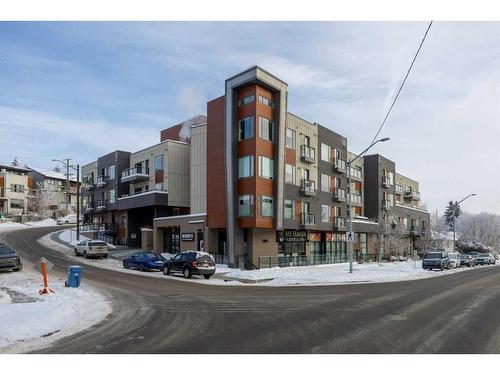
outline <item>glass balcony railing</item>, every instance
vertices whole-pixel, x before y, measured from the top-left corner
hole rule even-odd
[[[396,184],[395,189],[396,194],[403,194],[403,186],[402,186],[398,184]]]
[[[315,181],[306,179],[301,179],[301,191],[308,193],[315,193]]]
[[[404,197],[409,199],[416,200],[420,200],[420,194],[418,191],[409,189],[411,190],[406,190],[404,193]]]
[[[102,209],[107,207],[108,205],[108,200],[106,199],[104,200],[98,200],[96,203],[96,208],[98,209]]]
[[[97,186],[102,186],[106,185],[107,180],[107,176],[102,175],[97,177]]]
[[[334,188],[334,192],[333,190],[334,195],[334,199],[337,201],[345,201],[346,199],[346,193],[345,189],[341,188]]]
[[[341,173],[346,173],[346,161],[340,158],[333,158],[332,162],[333,162],[335,171]]]
[[[333,227],[338,230],[344,229],[345,227],[345,218],[343,217],[335,216],[337,217],[333,217]]]
[[[351,193],[351,203],[356,204],[362,204],[362,196],[361,194],[357,194],[353,193],[352,195]]]
[[[315,150],[314,148],[307,145],[301,145],[300,148],[300,155],[303,161],[314,162],[316,158],[315,154]]]
[[[382,179],[382,185],[385,187],[389,187],[393,185],[392,179],[391,178],[387,176],[383,176]]]
[[[131,168],[126,169],[122,172],[121,177],[122,182],[130,181],[143,178],[148,179],[149,177],[149,168],[144,167],[140,166],[136,166]]]
[[[315,225],[315,214],[309,213],[302,213],[301,224],[304,225]]]
[[[362,173],[360,169],[353,167],[351,167],[350,170],[351,178],[358,179],[358,180],[362,180]]]

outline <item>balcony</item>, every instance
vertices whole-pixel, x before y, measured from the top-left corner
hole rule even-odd
[[[333,171],[339,173],[343,173],[345,174],[347,170],[346,167],[346,161],[342,159],[338,158],[334,158],[332,159],[333,167]]]
[[[382,210],[386,211],[390,210],[392,206],[392,202],[390,200],[384,199],[382,201]]]
[[[144,181],[149,179],[149,168],[147,168],[140,166],[135,166],[135,167],[127,169],[122,172],[121,178],[121,182],[137,182]]]
[[[98,187],[102,187],[106,185],[107,181],[107,176],[98,176],[97,178],[97,182],[96,186]]]
[[[363,205],[363,201],[362,196],[361,194],[352,193],[351,196],[351,203],[352,205],[361,206]]]
[[[360,169],[353,167],[351,167],[350,170],[351,179],[363,182],[362,172]]]
[[[94,211],[95,207],[94,209],[94,202],[87,202],[84,206],[84,210],[90,212],[90,211]]]
[[[301,182],[300,193],[305,196],[314,196],[316,195],[315,186],[315,181],[306,179],[302,179]]]
[[[403,194],[403,186],[402,186],[398,184],[396,184],[395,189],[396,194],[400,194],[399,195]]]
[[[346,200],[346,193],[345,189],[341,188],[335,188],[333,191],[334,197],[333,195],[333,200],[337,202],[345,202]]]
[[[96,210],[103,210],[107,208],[108,204],[108,200],[98,200],[96,203]]]
[[[315,163],[316,159],[315,153],[315,149],[307,145],[301,145],[300,148],[300,156],[302,161],[304,162],[311,163]]]
[[[307,213],[302,213],[301,218],[301,225],[302,229],[310,229],[315,227],[315,215],[311,213],[309,213],[305,212]]]
[[[124,195],[117,200],[118,205],[117,210],[124,210],[143,207],[154,206],[168,206],[168,195],[167,191],[161,190],[152,189],[126,195]]]
[[[96,186],[94,185],[96,184],[92,184],[84,183],[84,186],[83,184],[82,189],[85,191],[89,191],[94,190]]]
[[[404,198],[407,199],[413,200],[417,201],[420,200],[420,194],[418,191],[414,190],[406,190],[404,193]]]
[[[1,187],[0,190],[0,200],[4,200],[8,199],[6,197],[6,189],[3,187]]]
[[[345,222],[345,218],[343,217],[333,217],[333,230],[338,231],[345,231],[346,229]]]
[[[383,176],[382,179],[382,186],[386,188],[388,188],[392,186],[393,184],[391,180],[388,176]]]

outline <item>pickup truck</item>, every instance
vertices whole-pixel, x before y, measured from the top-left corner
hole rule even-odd
[[[439,269],[441,270],[450,268],[449,259],[446,253],[440,252],[428,252],[425,256],[422,262],[422,268],[426,270]]]

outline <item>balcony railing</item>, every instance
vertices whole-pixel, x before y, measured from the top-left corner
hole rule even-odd
[[[101,175],[103,176],[98,176],[97,179],[97,187],[101,187],[106,185],[107,181],[107,176]]]
[[[382,201],[382,209],[387,211],[388,209],[389,211],[392,206],[392,202],[390,200],[384,199]]]
[[[134,191],[128,194],[124,194],[119,198],[124,198],[131,197],[136,195],[150,193],[154,192],[158,192],[161,193],[161,192],[165,193],[168,191],[164,189],[157,189],[153,188],[151,189],[138,191],[136,192]]]
[[[313,196],[316,194],[315,189],[315,181],[306,179],[301,179],[301,190],[300,190],[303,195],[312,196]]]
[[[105,209],[108,205],[108,200],[106,199],[104,200],[98,200],[96,203],[96,209],[99,210]]]
[[[332,163],[333,161],[333,170],[338,173],[346,173],[346,161],[342,159],[338,158],[333,158]]]
[[[403,194],[403,186],[402,186],[398,184],[396,184],[395,189],[396,194]]]
[[[342,202],[346,201],[346,193],[345,189],[341,188],[334,188],[333,195],[334,193],[334,200],[338,202]]]
[[[131,168],[125,169],[122,173],[121,178],[121,182],[126,182],[139,181],[148,180],[149,178],[149,168],[144,167],[140,166],[136,166]]]
[[[95,208],[94,202],[88,202],[84,205],[84,209],[87,211],[93,211]]]
[[[360,194],[353,194],[355,193],[351,194],[351,203],[354,204],[361,204],[363,203],[362,199],[362,195]]]
[[[315,162],[316,158],[315,153],[315,149],[307,145],[301,145],[300,148],[300,152],[301,160],[306,162],[313,163]]]
[[[339,231],[344,231],[345,229],[345,219],[346,218],[337,216],[338,217],[333,217],[333,229]]]
[[[362,181],[363,179],[361,170],[357,168],[351,167],[350,170],[351,178],[355,179],[360,180]]]
[[[393,184],[391,178],[387,176],[383,176],[382,179],[382,186],[385,187],[391,187]]]
[[[307,227],[314,226],[315,224],[315,214],[304,212],[306,213],[302,213],[301,218],[301,224],[303,227]]]
[[[414,190],[408,190],[404,192],[404,196],[406,199],[419,200],[420,200],[420,194],[418,191]]]

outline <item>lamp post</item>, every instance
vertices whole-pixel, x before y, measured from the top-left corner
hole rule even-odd
[[[454,214],[453,216],[453,247],[452,251],[455,252],[456,233],[456,228],[455,230],[456,225],[456,221],[457,217],[456,218]],[[466,197],[459,201],[455,203],[455,208],[458,208],[460,203],[461,203],[470,197],[478,195],[474,193],[473,193],[466,196]]]
[[[379,142],[385,142],[391,139],[386,137],[387,138],[382,138],[377,140],[373,142],[363,151],[353,159],[347,161],[348,185],[348,233],[352,235],[352,226],[351,199],[352,201],[351,192],[351,167],[352,163],[362,156],[372,147]],[[354,236],[353,234],[352,239],[348,239],[348,245],[347,243],[348,248],[349,262],[349,273],[353,273],[353,246]]]
[[[77,174],[77,200],[76,204],[77,206],[77,210],[76,214],[77,218],[76,222],[77,226],[77,230],[76,237],[78,242],[80,238],[80,165],[78,164],[75,166],[70,164],[71,159],[64,159],[60,160],[56,159],[52,159],[52,161],[62,163],[66,168],[66,185],[67,189],[66,194],[66,215],[68,215],[68,208],[70,192],[69,177],[69,168],[76,170]]]

